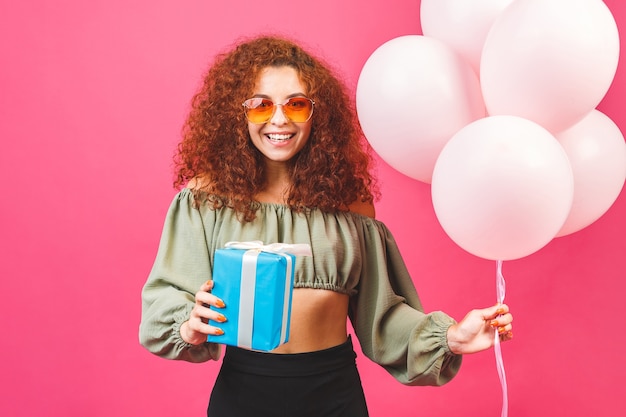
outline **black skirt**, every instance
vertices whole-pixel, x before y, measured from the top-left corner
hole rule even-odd
[[[289,354],[275,354],[251,351],[230,346],[227,347],[222,366],[211,395],[207,413],[209,417],[367,417],[368,413],[360,378],[355,363],[356,356],[350,337],[344,344],[324,350],[309,353]]]

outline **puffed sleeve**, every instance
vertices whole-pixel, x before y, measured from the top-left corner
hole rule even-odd
[[[448,328],[456,322],[447,315],[439,311],[425,314],[414,286],[394,238],[389,231],[382,223],[374,221],[365,228],[362,251],[363,255],[361,275],[357,294],[351,298],[350,315],[355,331],[365,355],[385,368],[394,378],[406,385],[442,385],[448,382],[456,375],[460,368],[462,356],[453,354],[449,349],[446,335]]]
[[[161,357],[192,362],[202,362],[212,359],[217,360],[220,355],[220,346],[213,343],[204,343],[200,345],[192,345],[185,342],[180,335],[180,325],[187,320],[195,304],[195,294],[203,283],[211,278],[210,256],[205,237],[204,223],[200,211],[193,206],[191,192],[187,188],[178,194],[168,210],[158,250],[154,264],[142,291],[142,315],[139,330],[139,342],[151,352]]]

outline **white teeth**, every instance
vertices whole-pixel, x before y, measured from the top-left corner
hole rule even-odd
[[[290,134],[269,134],[267,135],[270,140],[278,141],[282,141],[287,140],[293,136]]]

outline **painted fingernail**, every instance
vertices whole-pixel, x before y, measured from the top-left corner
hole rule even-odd
[[[220,299],[218,299],[215,304],[218,308],[223,308],[225,307],[225,303]]]
[[[503,327],[499,327],[498,329],[498,333],[501,334],[505,334],[507,332],[505,328]]]
[[[497,320],[493,320],[490,322],[490,326],[494,327],[498,327],[499,323]]]
[[[505,312],[504,308],[501,307],[497,309],[496,312],[499,315],[501,315],[505,313]]]
[[[224,333],[224,331],[222,329],[218,328],[216,328],[215,333],[215,335],[223,335]]]
[[[221,322],[226,322],[227,320],[225,316],[221,314],[219,314],[216,321]]]

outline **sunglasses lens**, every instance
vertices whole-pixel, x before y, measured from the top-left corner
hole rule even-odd
[[[270,120],[274,110],[274,104],[271,100],[260,98],[253,98],[245,101],[244,103],[245,113],[249,121],[253,123],[264,123]]]
[[[247,100],[243,103],[247,119],[251,122],[256,124],[267,123],[273,116],[276,105],[270,100],[263,98],[252,98]],[[308,121],[312,115],[313,107],[313,103],[310,99],[303,97],[295,97],[280,105],[286,118],[293,122],[300,123]]]
[[[313,107],[311,100],[303,97],[295,97],[287,101],[283,106],[283,110],[287,118],[293,122],[304,122],[308,121],[311,116]]]

